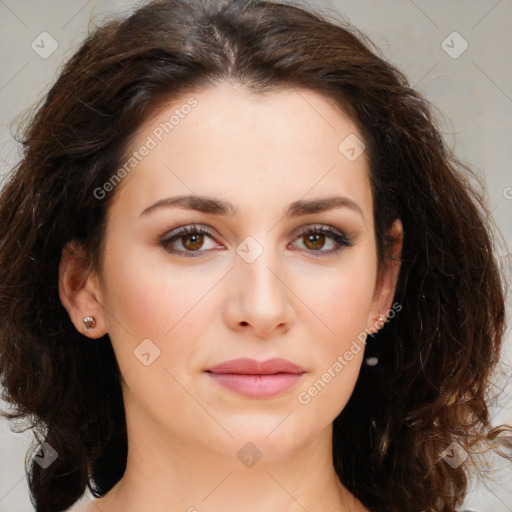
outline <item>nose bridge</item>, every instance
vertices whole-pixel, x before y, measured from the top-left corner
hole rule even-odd
[[[281,299],[282,289],[281,291],[282,283],[275,275],[280,266],[277,259],[276,248],[271,245],[267,236],[265,240],[258,241],[253,237],[247,237],[237,248],[237,253],[238,257],[235,266],[236,279],[240,279],[249,289],[244,290],[244,294],[249,293],[255,299],[261,298],[266,299],[267,304],[272,300]]]
[[[237,248],[237,253],[232,274],[235,291],[231,298],[237,303],[233,305],[237,324],[250,324],[257,330],[261,332],[268,331],[279,325],[288,323],[292,316],[292,309],[288,301],[287,289],[280,275],[282,266],[280,264],[276,246],[269,242],[270,236],[264,240],[247,237]]]

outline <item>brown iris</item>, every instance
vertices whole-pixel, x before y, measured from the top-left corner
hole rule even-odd
[[[204,234],[198,233],[194,233],[192,234],[188,234],[181,237],[182,243],[185,248],[191,250],[196,250],[200,249],[204,242]]]
[[[305,241],[305,244],[308,249],[312,249],[314,250],[321,249],[325,243],[325,234],[319,233],[311,233],[313,234],[309,234],[304,237]]]

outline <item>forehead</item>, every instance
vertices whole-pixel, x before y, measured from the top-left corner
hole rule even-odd
[[[140,209],[166,195],[189,194],[205,194],[217,196],[238,205],[259,199],[259,205],[283,205],[306,196],[340,193],[350,196],[364,207],[372,206],[366,155],[363,149],[363,138],[350,118],[329,99],[317,93],[304,89],[281,89],[263,94],[251,93],[241,86],[223,83],[200,90],[186,93],[161,106],[140,126],[130,144],[131,165],[124,166],[129,171],[116,193],[115,202],[129,200],[130,204]]]

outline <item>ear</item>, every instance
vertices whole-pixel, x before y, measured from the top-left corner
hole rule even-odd
[[[378,273],[374,294],[372,307],[368,319],[367,329],[372,333],[376,332],[383,326],[387,319],[391,309],[399,274],[401,263],[400,259],[402,250],[403,236],[403,227],[400,219],[396,219],[390,229],[390,235],[392,242],[390,249],[391,257],[386,259]]]
[[[74,240],[65,245],[62,251],[59,269],[59,294],[61,301],[77,330],[84,335],[91,338],[99,338],[106,334],[104,309],[102,305],[101,294],[98,277],[93,268],[92,263],[83,250]],[[93,316],[96,322],[95,327],[86,331],[83,328],[83,319],[89,316]]]

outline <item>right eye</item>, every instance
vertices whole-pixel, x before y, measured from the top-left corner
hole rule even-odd
[[[163,239],[160,240],[160,244],[169,252],[175,254],[180,254],[186,257],[194,257],[199,256],[205,252],[213,249],[213,247],[205,249],[203,247],[205,243],[205,236],[213,240],[214,238],[210,230],[202,226],[193,224],[193,225],[182,226],[165,235]]]

